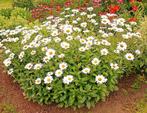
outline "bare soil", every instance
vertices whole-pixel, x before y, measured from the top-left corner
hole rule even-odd
[[[122,78],[119,83],[119,90],[112,93],[108,96],[105,102],[101,102],[97,103],[95,107],[90,109],[85,108],[81,108],[76,110],[74,110],[71,108],[58,108],[56,104],[46,105],[40,105],[31,101],[24,99],[23,92],[20,88],[18,84],[13,82],[14,79],[12,78],[3,71],[4,70],[1,66],[0,69],[0,104],[7,103],[11,104],[15,107],[17,112],[20,113],[135,113],[135,111],[134,107],[136,102],[143,98],[144,98],[145,92],[146,87],[147,89],[147,85],[143,84],[142,84],[141,88],[137,90],[133,90],[131,87],[136,77],[135,75],[131,75],[127,77]],[[0,113],[2,112],[2,109],[0,109]]]

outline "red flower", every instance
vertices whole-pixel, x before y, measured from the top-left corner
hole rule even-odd
[[[69,1],[65,2],[64,6],[65,4],[65,7],[67,7],[71,6],[72,3]]]
[[[130,4],[131,3],[135,2],[135,0],[129,0]]]
[[[131,22],[136,22],[138,20],[135,18],[129,18],[128,21]]]
[[[135,11],[139,10],[138,9],[138,7],[136,6],[132,6],[132,10]]]
[[[61,11],[61,6],[59,5],[56,6],[56,11],[59,12]]]
[[[106,13],[108,12],[99,12],[98,14],[99,16],[104,15],[108,14]]]
[[[120,10],[120,6],[116,5],[112,6],[110,6],[109,9],[110,14],[111,13],[115,13]]]
[[[138,2],[142,2],[142,0],[137,0]]]
[[[77,8],[81,11],[87,10],[86,9],[86,7],[82,6],[80,6]]]

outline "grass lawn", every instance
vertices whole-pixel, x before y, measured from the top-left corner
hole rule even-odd
[[[12,6],[12,0],[0,0],[0,9],[5,8],[11,8]]]

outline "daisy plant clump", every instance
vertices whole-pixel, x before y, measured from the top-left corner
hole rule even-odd
[[[0,47],[3,48],[3,55],[4,59],[3,62],[8,72],[20,85],[24,92],[24,95],[30,100],[32,100],[41,104],[48,104],[54,102],[59,104],[59,106],[69,107],[70,106],[75,107],[79,107],[86,106],[89,108],[94,105],[100,100],[104,101],[106,97],[111,92],[117,89],[117,85],[119,78],[121,78],[124,73],[128,73],[134,68],[135,62],[141,58],[143,52],[140,46],[141,34],[136,31],[137,26],[137,22],[127,22],[124,18],[120,18],[115,14],[107,14],[97,17],[95,13],[93,13],[93,7],[88,7],[86,11],[80,13],[78,9],[73,9],[67,8],[61,13],[59,17],[49,16],[41,25],[37,25],[29,27],[23,27],[19,26],[12,30],[8,29],[4,30],[0,30],[0,36],[5,38],[0,42]]]

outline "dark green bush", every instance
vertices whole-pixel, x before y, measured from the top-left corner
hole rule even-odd
[[[32,0],[13,0],[13,6],[15,7],[19,7],[24,8],[31,9],[35,6],[34,5]]]
[[[10,18],[12,10],[14,9],[10,8],[7,8],[5,9],[1,9],[0,11],[0,15],[5,17]]]

